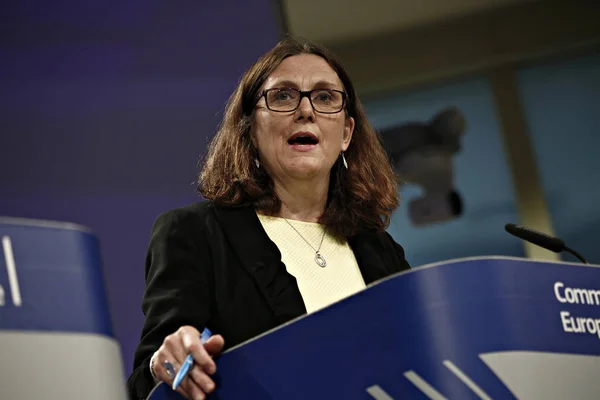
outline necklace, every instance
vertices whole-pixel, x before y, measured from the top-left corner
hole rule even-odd
[[[285,218],[283,218],[292,228],[313,250],[315,250],[315,255],[314,259],[317,264],[321,267],[325,267],[327,264],[326,260],[320,253],[320,249],[324,240],[325,232],[324,230],[318,249],[315,249],[294,226]]]

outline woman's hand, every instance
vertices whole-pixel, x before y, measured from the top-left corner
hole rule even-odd
[[[176,391],[188,399],[195,400],[205,399],[206,395],[214,390],[215,385],[210,376],[216,372],[216,365],[212,357],[220,352],[225,344],[222,335],[214,335],[203,345],[200,338],[200,332],[192,326],[183,326],[174,333],[166,337],[154,357],[154,361],[151,366],[154,376],[171,386],[176,375],[188,354],[191,354],[194,360],[194,364],[179,386]],[[165,366],[165,362],[171,363],[174,371],[169,371]]]

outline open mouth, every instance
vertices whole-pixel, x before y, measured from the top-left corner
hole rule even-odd
[[[315,145],[319,143],[319,141],[317,137],[313,134],[308,132],[300,132],[291,136],[288,140],[288,144],[293,145]]]

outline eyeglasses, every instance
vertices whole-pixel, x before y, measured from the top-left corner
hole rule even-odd
[[[340,112],[344,107],[346,99],[346,94],[342,91],[331,89],[316,89],[308,91],[302,91],[292,88],[271,88],[261,92],[259,98],[264,97],[268,109],[277,112],[288,112],[295,111],[299,106],[303,97],[308,97],[312,107],[316,112],[327,114],[332,114]]]

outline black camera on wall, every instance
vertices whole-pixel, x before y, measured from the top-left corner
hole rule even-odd
[[[466,122],[462,113],[457,108],[447,108],[436,115],[428,122],[408,122],[401,125],[391,127],[380,131],[384,146],[401,180],[400,185],[410,183],[420,186],[424,193],[422,197],[410,200],[408,206],[409,218],[414,225],[421,226],[451,220],[461,215],[463,211],[463,201],[454,183],[453,156],[460,151],[460,140],[466,129]]]

